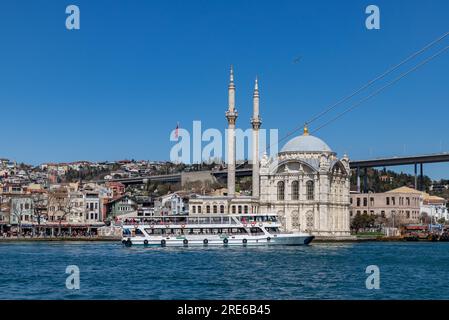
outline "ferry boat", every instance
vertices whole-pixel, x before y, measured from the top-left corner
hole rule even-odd
[[[158,216],[133,218],[123,221],[122,230],[122,243],[129,247],[134,245],[155,246],[249,246],[274,245],[307,245],[314,239],[313,235],[301,232],[293,232],[289,233],[280,231],[281,224],[278,222],[276,214],[231,214],[225,215],[179,216]]]

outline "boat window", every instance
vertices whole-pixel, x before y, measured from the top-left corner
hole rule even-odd
[[[270,234],[274,234],[279,233],[279,229],[276,227],[266,227],[266,229],[265,227],[266,231],[270,233]]]
[[[138,236],[144,236],[143,232],[139,229],[135,229],[135,235]]]
[[[228,234],[247,234],[247,230],[246,232],[245,228],[229,228],[227,229],[226,229]]]
[[[204,224],[209,223],[210,218],[208,217],[200,217],[202,218],[198,218],[198,224]]]
[[[260,228],[256,227],[252,227],[254,228],[250,228],[250,230],[251,234],[255,235],[259,234],[263,234],[263,232]]]
[[[153,228],[155,229],[146,228],[145,230],[148,234],[153,235],[158,235],[165,234],[165,230],[163,229],[159,229]]]
[[[211,223],[216,224],[220,224],[221,222],[221,217],[212,217],[211,219]]]

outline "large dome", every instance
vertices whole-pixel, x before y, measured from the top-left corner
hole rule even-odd
[[[281,150],[281,152],[332,152],[331,148],[323,141],[316,137],[306,134],[304,135],[298,136],[294,138],[287,142]]]

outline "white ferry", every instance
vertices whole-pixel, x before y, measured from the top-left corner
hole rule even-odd
[[[313,235],[301,232],[285,233],[280,231],[281,224],[277,220],[276,214],[228,214],[230,215],[174,216],[140,217],[124,220],[122,227],[123,236],[122,243],[126,246],[138,245],[151,246],[243,246],[278,245],[307,245],[314,239]]]

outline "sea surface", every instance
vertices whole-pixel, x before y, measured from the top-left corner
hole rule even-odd
[[[289,247],[257,247],[163,248],[123,247],[120,242],[0,242],[0,299],[449,299],[449,243],[398,242],[330,243],[313,243],[309,246]],[[66,288],[66,267],[74,264],[80,269],[80,290],[70,290]],[[366,267],[375,264],[380,270],[380,289],[366,289]]]

